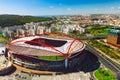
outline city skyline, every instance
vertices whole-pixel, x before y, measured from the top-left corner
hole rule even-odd
[[[111,0],[113,1],[109,0],[88,0],[84,1],[76,0],[69,0],[71,1],[65,0],[66,1],[62,0],[28,0],[30,1],[26,0],[0,0],[0,14],[10,14],[27,15],[39,16],[44,15],[67,15],[84,14],[119,14],[120,12],[120,1],[116,0]]]

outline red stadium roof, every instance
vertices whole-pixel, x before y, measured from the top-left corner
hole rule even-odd
[[[65,34],[61,33],[45,33],[47,34],[42,34],[31,36],[20,38],[19,36],[19,38],[14,40],[9,43],[9,49],[17,54],[32,55],[50,56],[52,55],[57,56],[61,55],[66,56],[70,56],[68,55],[73,54],[79,51],[82,51],[85,47],[84,43],[81,42],[78,38],[74,38]],[[56,47],[57,44],[60,44],[58,45],[62,44],[62,45],[58,47],[58,46]],[[52,44],[52,43],[55,45],[54,47]],[[55,42],[56,40],[56,44]],[[66,44],[65,42],[66,40]]]

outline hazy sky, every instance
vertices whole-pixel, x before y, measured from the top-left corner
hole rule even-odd
[[[35,16],[44,15],[59,15],[76,14],[87,14],[106,13],[111,14],[115,13],[116,14],[120,13],[120,0],[0,0],[0,14],[12,14],[29,15],[37,15]]]

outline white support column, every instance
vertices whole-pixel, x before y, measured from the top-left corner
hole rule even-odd
[[[65,68],[69,67],[68,66],[68,59],[66,57],[65,62]]]
[[[10,57],[11,56],[9,52],[8,53],[8,57]]]

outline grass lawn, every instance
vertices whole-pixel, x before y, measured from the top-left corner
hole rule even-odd
[[[101,68],[100,68],[96,70],[94,74],[95,77],[99,80],[117,80],[111,71],[107,69]]]
[[[2,35],[4,34],[0,34],[0,37],[4,36]]]
[[[103,26],[95,26],[91,27],[90,28],[88,27],[87,29],[87,33],[89,33],[95,36],[106,35],[107,35],[108,31],[108,27],[107,26],[101,27]]]
[[[119,56],[120,51],[116,50],[112,48],[108,45],[103,44],[95,40],[91,40],[90,43],[91,45],[99,49],[105,53],[105,54],[114,59],[119,60],[120,58],[120,54]]]
[[[37,58],[43,59],[46,60],[61,60],[65,57],[61,56],[38,56]]]

